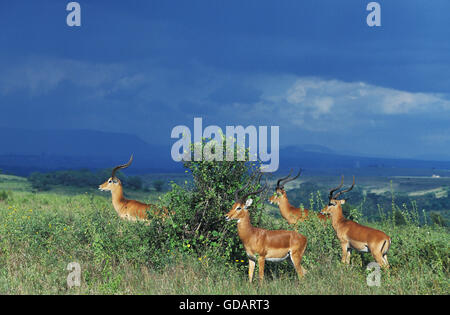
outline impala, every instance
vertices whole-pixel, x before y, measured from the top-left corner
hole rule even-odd
[[[355,249],[361,252],[370,252],[378,264],[382,267],[389,268],[387,257],[387,253],[390,247],[391,243],[390,237],[380,230],[361,225],[351,220],[344,218],[342,210],[342,205],[346,203],[346,199],[338,200],[337,198],[344,193],[351,191],[355,184],[355,178],[353,175],[353,183],[351,187],[334,194],[334,192],[339,190],[343,186],[344,176],[342,176],[342,180],[340,185],[330,191],[329,198],[329,204],[322,211],[323,213],[331,215],[331,221],[334,229],[340,242],[342,250],[342,262],[349,264],[350,260],[351,250]]]
[[[114,208],[118,214],[121,218],[133,221],[140,220],[148,221],[148,216],[147,211],[152,211],[154,215],[159,215],[160,211],[157,206],[150,204],[146,204],[139,201],[126,199],[123,194],[123,189],[121,181],[114,175],[119,169],[123,169],[128,167],[132,164],[133,156],[132,154],[127,164],[117,166],[112,170],[112,174],[110,178],[102,184],[98,186],[101,191],[111,191],[112,197],[112,203]],[[163,216],[167,215],[167,211],[165,208]]]
[[[280,212],[284,219],[286,219],[289,224],[295,224],[307,220],[308,216],[310,212],[308,209],[303,209],[292,206],[289,202],[284,186],[287,183],[292,181],[296,179],[300,176],[302,170],[300,169],[299,173],[295,177],[291,178],[292,169],[286,177],[280,178],[277,182],[275,193],[269,198],[269,202],[273,204],[277,204],[279,206]],[[316,214],[320,220],[324,221],[328,219],[328,216],[318,213]]]
[[[269,230],[253,227],[250,221],[249,208],[253,201],[249,196],[258,194],[266,188],[265,186],[256,191],[248,193],[243,196],[239,197],[240,192],[249,186],[250,180],[247,185],[235,192],[235,202],[230,210],[225,216],[227,220],[237,220],[237,226],[238,234],[243,244],[249,260],[249,272],[248,270],[249,281],[252,282],[255,265],[257,260],[259,267],[259,279],[261,283],[264,278],[264,269],[265,261],[281,261],[290,256],[292,262],[299,278],[303,277],[305,271],[301,264],[302,257],[306,248],[307,242],[306,237],[294,231],[280,230]],[[260,173],[258,181],[262,175]]]

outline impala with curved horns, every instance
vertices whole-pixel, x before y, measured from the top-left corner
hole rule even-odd
[[[227,220],[237,220],[237,226],[238,234],[243,244],[249,260],[249,272],[248,270],[249,281],[252,282],[256,261],[258,261],[260,283],[264,278],[264,269],[265,261],[281,261],[290,256],[292,262],[299,278],[303,277],[306,271],[301,265],[301,262],[307,243],[306,237],[294,231],[280,230],[269,230],[253,227],[250,221],[249,208],[253,201],[249,196],[258,194],[267,188],[267,184],[258,190],[239,197],[239,195],[244,189],[248,187],[251,181],[250,181],[243,187],[235,192],[235,202],[230,210],[225,216]],[[258,180],[262,177],[260,173]]]
[[[125,198],[123,194],[123,189],[121,181],[115,176],[116,172],[120,169],[126,168],[130,166],[133,160],[133,156],[132,154],[127,164],[117,166],[112,170],[112,174],[110,178],[102,184],[98,188],[103,191],[111,191],[112,197],[112,203],[114,208],[120,217],[123,219],[132,220],[130,221],[142,220],[146,221],[149,219],[148,216],[147,211],[151,211],[154,215],[158,216],[161,213],[157,206],[150,204],[146,204],[136,200],[130,200]],[[168,210],[164,209],[163,217],[167,215],[167,211]]]
[[[349,264],[350,262],[351,250],[355,249],[361,252],[370,252],[378,264],[382,267],[389,268],[387,257],[387,253],[391,244],[391,238],[382,231],[369,227],[361,225],[344,217],[342,211],[342,205],[346,203],[346,199],[337,200],[337,198],[343,194],[352,190],[355,184],[355,178],[353,175],[353,183],[351,187],[345,190],[340,191],[335,194],[334,193],[343,187],[344,176],[342,176],[341,184],[330,191],[329,198],[329,204],[322,211],[323,213],[330,214],[332,225],[340,242],[342,250],[342,262]]]
[[[279,206],[280,212],[284,219],[286,219],[289,224],[295,224],[307,220],[310,212],[308,209],[303,209],[292,206],[289,202],[284,186],[289,182],[293,181],[299,177],[302,171],[302,169],[300,169],[299,173],[294,177],[291,178],[292,169],[289,174],[285,177],[278,179],[276,188],[274,194],[269,198],[269,202],[273,204],[277,204]],[[320,213],[315,213],[320,220],[325,221],[329,217]]]

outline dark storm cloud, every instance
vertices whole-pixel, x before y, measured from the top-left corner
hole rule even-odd
[[[382,28],[370,28],[364,23],[367,14],[365,1],[237,1],[175,0],[157,1],[105,2],[79,1],[82,8],[82,28],[69,28],[65,23],[65,2],[49,1],[17,1],[0,4],[0,96],[0,126],[26,126],[38,128],[81,128],[134,133],[151,142],[168,142],[171,128],[180,124],[190,125],[194,116],[202,116],[209,125],[279,125],[283,144],[310,143],[327,145],[332,139],[340,150],[368,153],[382,152],[388,155],[415,156],[414,147],[435,152],[450,152],[450,138],[441,135],[448,127],[450,84],[450,21],[445,13],[450,10],[450,3],[446,1],[379,1],[382,8]],[[352,140],[335,139],[336,131]]]

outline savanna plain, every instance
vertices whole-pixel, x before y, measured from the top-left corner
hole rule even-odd
[[[256,276],[252,283],[247,282],[248,261],[236,230],[236,223],[223,221],[223,216],[233,203],[233,190],[241,184],[231,178],[228,186],[226,179],[228,170],[209,170],[193,165],[184,176],[166,174],[143,176],[137,186],[123,184],[126,197],[168,207],[174,214],[163,219],[155,216],[149,223],[124,221],[118,217],[112,206],[110,194],[98,191],[96,185],[50,184],[43,188],[36,184],[36,178],[0,175],[0,294],[284,294],[449,294],[449,252],[450,236],[447,224],[448,209],[424,209],[433,205],[432,201],[448,197],[449,187],[447,182],[430,187],[429,180],[411,179],[380,179],[360,178],[354,195],[350,198],[345,215],[360,223],[382,230],[393,239],[388,255],[391,269],[381,271],[380,286],[369,286],[366,281],[370,273],[366,268],[373,259],[370,253],[352,253],[350,265],[342,265],[340,247],[331,223],[324,224],[314,218],[291,227],[280,217],[278,208],[266,202],[273,189],[256,199],[255,206],[250,213],[253,225],[269,229],[293,229],[306,236],[309,242],[301,265],[308,271],[304,278],[299,280],[289,259],[279,263],[266,262],[265,283],[259,284]],[[306,177],[291,184],[287,192],[292,204],[318,211],[326,204],[327,190],[336,184],[339,178]],[[80,286],[68,287],[67,280],[70,271],[66,268],[70,262],[77,262],[81,268]],[[421,197],[431,199],[427,204]]]

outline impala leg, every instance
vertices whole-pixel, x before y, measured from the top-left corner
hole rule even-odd
[[[346,264],[350,264],[351,253],[351,249],[349,248],[347,249]]]
[[[262,283],[264,279],[264,271],[265,261],[265,257],[259,256],[258,260],[259,270],[259,277],[260,283]]]
[[[380,266],[384,268],[384,267],[389,268],[388,261],[387,263],[387,258],[386,254],[383,258],[383,255],[380,253],[373,253],[373,256],[376,261]]]
[[[341,242],[342,255],[341,260],[342,263],[349,263],[350,257],[348,249],[348,243],[346,242]]]
[[[255,267],[255,263],[256,264],[254,260],[249,259],[249,268],[248,272],[249,280],[250,284],[252,281]]]
[[[388,261],[386,253],[383,257],[382,255],[382,257],[384,261],[384,266],[385,268],[389,268],[390,267]]]
[[[382,258],[381,254],[377,253],[373,253],[372,255],[375,260],[379,265],[381,268],[384,264],[384,262]]]
[[[301,266],[302,255],[303,253],[299,251],[295,251],[297,252],[292,252],[290,256],[293,263],[295,269],[298,275],[299,279],[301,279],[304,275],[306,273],[305,269]]]
[[[387,251],[388,249],[389,251],[390,243],[390,239],[389,242],[387,250],[384,251],[382,250],[384,249],[382,245],[382,247],[380,251],[382,251],[383,253],[382,252],[381,256],[383,263],[382,267],[387,268],[389,268],[390,267],[388,261],[387,255]]]

